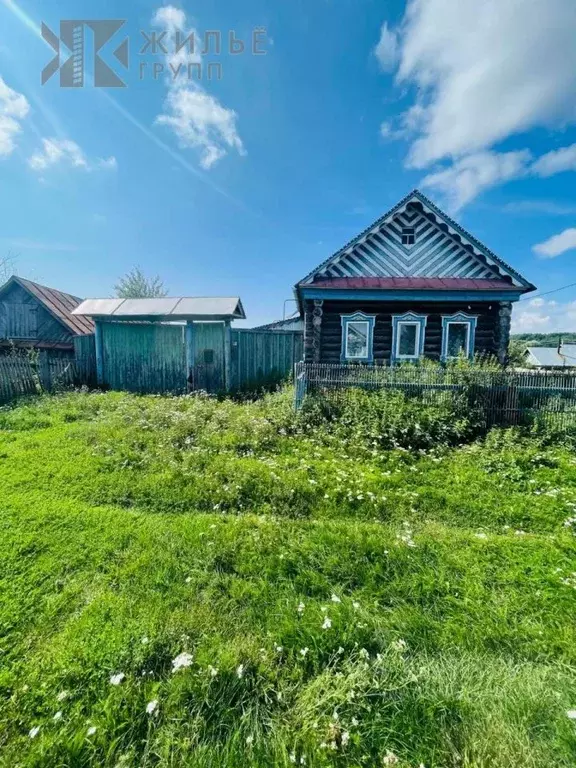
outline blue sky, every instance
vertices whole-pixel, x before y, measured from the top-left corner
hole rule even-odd
[[[573,0],[467,0],[416,0],[384,3],[373,0],[297,0],[287,3],[258,0],[204,0],[167,6],[145,0],[51,2],[0,0],[0,254],[16,253],[18,274],[82,296],[108,296],[117,278],[135,265],[163,278],[172,295],[241,295],[251,326],[280,317],[294,283],[417,186],[545,292],[576,281],[576,6]],[[53,54],[38,33],[41,20],[57,31],[61,18],[126,18],[131,45],[131,63],[123,89],[60,89],[57,75],[42,87],[39,75]],[[209,29],[223,32],[223,52],[202,60],[222,63],[222,79],[188,80],[183,72],[198,56],[137,55],[143,41],[138,30],[172,32],[177,26],[202,36]],[[533,331],[576,330],[576,288],[520,304],[515,311],[515,329]],[[183,66],[179,78],[150,75],[153,62]],[[234,57],[227,53],[228,30],[246,42],[247,51]],[[263,27],[263,56],[250,53],[253,29]],[[148,72],[139,78],[139,61],[147,62]]]

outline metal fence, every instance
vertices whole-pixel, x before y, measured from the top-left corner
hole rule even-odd
[[[52,358],[45,356],[34,357],[15,355],[0,356],[0,404],[5,404],[21,396],[39,394],[46,392],[52,392],[83,385],[83,376],[73,359],[63,358]]]
[[[295,405],[298,410],[308,398],[319,398],[330,403],[344,405],[352,390],[381,392],[388,391],[402,391],[407,397],[418,398],[423,402],[436,405],[460,398],[472,412],[487,425],[528,425],[538,422],[545,422],[561,430],[576,426],[576,373],[545,371],[516,371],[478,367],[438,366],[407,366],[391,367],[372,365],[298,363],[295,367]]]

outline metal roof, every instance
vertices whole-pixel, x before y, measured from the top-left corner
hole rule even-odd
[[[294,317],[281,320],[255,327],[250,330],[275,331],[302,331],[304,327],[304,320],[299,316]]]
[[[142,318],[166,318],[171,320],[200,318],[209,319],[246,319],[242,303],[239,297],[181,297],[177,298],[130,299],[89,299],[83,302],[74,311],[75,315],[104,318],[105,317],[129,319]]]
[[[452,278],[400,277],[358,277],[354,278],[334,278],[315,280],[309,287],[315,287],[339,289],[385,289],[414,290],[465,290],[470,291],[481,290],[508,290],[518,292],[517,287],[503,280],[471,278]]]
[[[576,367],[576,345],[565,344],[560,347],[560,353],[557,347],[527,347],[527,353],[530,361],[535,365],[543,367]]]
[[[8,289],[10,285],[16,283],[37,299],[42,305],[74,335],[81,335],[93,333],[94,327],[92,320],[87,317],[75,316],[74,310],[82,302],[81,298],[72,295],[52,288],[47,287],[26,279],[16,276],[12,276],[5,285],[0,288],[0,294]]]

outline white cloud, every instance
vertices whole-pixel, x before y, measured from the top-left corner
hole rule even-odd
[[[576,328],[576,301],[561,303],[537,298],[530,301],[522,302],[514,306],[512,318],[512,332],[517,333],[526,333],[573,332]]]
[[[401,55],[398,82],[416,84],[419,89],[419,99],[426,112],[422,133],[413,144],[410,156],[411,164],[420,168],[447,157],[458,157],[487,148],[508,137],[536,126],[551,126],[576,119],[574,96],[576,89],[576,8],[572,0],[464,0],[410,0],[401,31]]]
[[[565,147],[558,150],[552,151],[540,157],[533,165],[532,170],[537,176],[548,177],[564,171],[576,171],[576,144],[572,144],[571,146]]]
[[[534,246],[533,251],[542,258],[554,258],[570,250],[576,250],[576,228],[568,228],[562,232],[553,236],[547,240]]]
[[[429,174],[422,180],[422,186],[435,189],[444,197],[451,211],[456,211],[468,203],[480,193],[496,184],[516,178],[526,173],[531,156],[527,150],[516,152],[501,153],[489,152],[483,152],[467,156],[458,160],[450,167]]]
[[[1,76],[0,79],[0,156],[8,156],[14,151],[16,144],[15,140],[17,136],[21,131],[21,121],[28,115],[30,108],[29,104],[26,98],[8,86]]]
[[[389,29],[388,25],[385,21],[381,28],[381,32],[379,41],[375,48],[374,52],[382,70],[387,72],[393,70],[398,61],[399,53],[398,38],[397,33]]]
[[[246,153],[236,125],[237,113],[221,104],[216,97],[207,92],[197,81],[187,78],[187,68],[189,64],[197,64],[202,62],[196,47],[192,53],[185,45],[177,54],[172,52],[165,58],[173,73],[179,72],[178,76],[170,75],[168,82],[168,92],[164,105],[164,112],[156,118],[156,123],[170,128],[177,137],[181,146],[196,149],[200,154],[200,165],[205,169],[209,169],[231,150],[236,150],[241,156]],[[186,17],[184,12],[172,6],[165,6],[157,11],[153,18],[153,24],[164,28],[172,36],[176,30],[182,31],[182,39],[192,34],[195,40],[200,40],[197,31],[192,28],[186,29]]]
[[[411,138],[406,166],[425,170],[442,161],[450,161],[452,166],[432,173],[427,182],[447,190],[452,181],[456,186],[448,191],[453,201],[463,204],[488,187],[515,177],[510,167],[516,166],[519,176],[527,173],[522,153],[497,154],[494,147],[510,137],[540,126],[551,128],[564,127],[576,119],[576,7],[572,0],[408,0],[403,21],[395,31],[383,24],[381,41],[383,60],[388,68],[398,60],[396,83],[403,88],[413,86],[416,94],[412,106],[399,118],[404,132],[383,129],[387,138]],[[543,176],[576,168],[576,145],[549,153],[538,159],[529,171],[534,175]]]
[[[32,170],[40,172],[57,165],[63,164],[89,171],[97,168],[113,170],[117,169],[117,162],[114,156],[105,159],[99,158],[93,163],[88,160],[80,146],[75,141],[52,138],[42,138],[42,148],[37,150],[27,161]]]

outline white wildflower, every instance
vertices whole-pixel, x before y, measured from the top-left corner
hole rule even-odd
[[[146,636],[145,636],[141,638],[141,642],[144,646],[145,645],[149,643],[149,638]]]
[[[158,708],[158,700],[152,700],[147,704],[146,708],[146,712],[148,715],[152,715],[156,713]]]
[[[309,651],[309,648],[307,647],[300,649],[300,655],[305,658]]]
[[[332,718],[333,720],[337,722],[339,719],[339,715],[336,709],[333,711]]]
[[[331,601],[334,603],[341,603],[341,599],[335,594],[333,593],[331,597]]]
[[[368,659],[370,655],[367,649],[363,648],[361,648],[359,652],[359,654],[362,658],[367,659]]]
[[[37,736],[40,731],[40,726],[34,726],[29,732],[29,736],[32,740],[33,739]]]
[[[357,718],[355,717],[353,717],[351,721],[352,726],[357,727],[359,724],[359,722]]]
[[[125,674],[123,673],[118,673],[116,674],[111,676],[110,679],[110,684],[116,686],[120,685],[124,680],[125,678]]]
[[[218,672],[217,668],[216,668],[211,665],[209,665],[208,668],[209,673],[212,678],[214,678],[217,676]]]
[[[299,614],[301,614],[304,612],[305,608],[305,604],[302,602],[300,602],[297,609]]]
[[[239,679],[240,679],[243,677],[244,673],[244,666],[245,665],[241,664],[237,667],[236,672],[236,674]]]
[[[322,629],[326,630],[331,628],[332,627],[332,623],[331,619],[327,616],[326,616],[322,625]]]
[[[341,646],[340,645],[336,652],[337,654],[341,654],[345,652],[344,651],[345,649]]]
[[[69,692],[65,690],[63,690],[56,697],[58,702],[64,701],[69,696]]]
[[[388,750],[383,760],[383,764],[386,765],[397,765],[399,761],[398,757],[392,752]]]
[[[405,640],[401,639],[395,641],[391,644],[394,649],[401,651],[405,651],[407,648],[407,644]]]
[[[485,540],[486,539],[488,538],[486,533],[480,532],[475,534],[476,538]]]
[[[283,651],[283,647],[279,645],[275,645],[274,648],[277,653],[282,653]]]
[[[349,741],[350,735],[348,731],[344,731],[341,735],[341,742],[343,747],[347,746],[347,745]]]
[[[253,744],[254,740],[254,736],[252,735],[248,735],[246,739],[246,744],[249,746]]]
[[[568,718],[572,720],[576,720],[576,710],[570,710],[566,712]]]
[[[185,580],[185,583],[188,584],[192,582],[192,577],[188,576]]]
[[[293,753],[290,753],[289,758],[290,762],[295,764],[296,762],[296,756],[295,752],[291,752]]]
[[[96,732],[97,728],[94,726],[90,726],[87,731],[87,735],[90,736],[94,735]]]
[[[360,603],[357,601],[353,601],[353,607],[356,611],[357,610],[360,608]]]
[[[184,652],[175,657],[172,661],[172,669],[173,673],[178,671],[178,670],[187,668],[191,666],[193,660],[193,656],[190,653]]]
[[[63,715],[62,711],[58,711],[54,714],[53,719],[55,721],[59,721],[61,718],[62,720]]]

